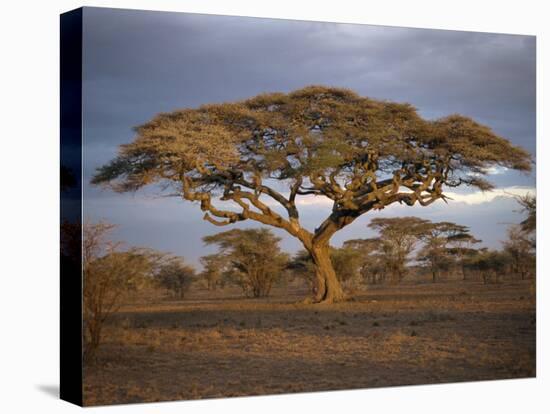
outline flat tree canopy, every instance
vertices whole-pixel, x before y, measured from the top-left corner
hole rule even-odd
[[[330,302],[342,299],[343,295],[330,262],[329,241],[333,234],[364,213],[396,202],[426,206],[445,196],[444,187],[471,186],[486,190],[493,188],[483,177],[490,167],[499,166],[522,171],[530,171],[531,159],[527,152],[494,133],[490,128],[462,115],[453,115],[437,120],[426,120],[420,117],[414,106],[362,97],[350,90],[320,86],[311,86],[288,93],[263,94],[240,102],[207,105],[160,114],[144,125],[137,127],[135,141],[121,146],[118,157],[98,170],[92,182],[96,184],[107,184],[116,191],[134,191],[153,183],[160,183],[186,200],[199,202],[207,220],[217,225],[225,225],[249,219],[283,229],[300,240],[311,255],[316,266],[317,281],[316,300]],[[331,213],[312,233],[301,226],[296,205],[297,197],[308,195],[327,197],[334,202]],[[281,205],[288,212],[284,217],[273,210],[265,198]],[[232,202],[238,210],[222,208],[214,203],[216,199]]]

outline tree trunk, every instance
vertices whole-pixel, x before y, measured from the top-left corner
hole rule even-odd
[[[330,258],[330,249],[328,245],[322,245],[320,246],[313,246],[310,253],[314,263],[316,275],[316,281],[315,302],[330,303],[338,302],[344,300],[344,293],[338,280]]]

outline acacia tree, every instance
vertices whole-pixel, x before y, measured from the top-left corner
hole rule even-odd
[[[468,257],[476,255],[478,251],[474,246],[482,241],[482,240],[476,238],[471,234],[469,233],[469,229],[465,228],[464,231],[459,231],[451,235],[448,240],[450,245],[447,250],[448,253],[455,258],[459,265],[463,281],[467,280],[466,279],[465,263]]]
[[[289,261],[286,268],[294,274],[304,279],[313,294],[317,293],[316,292],[316,287],[315,266],[311,257],[308,251],[303,249],[296,252],[294,256]]]
[[[523,281],[530,274],[535,272],[536,264],[535,252],[536,248],[536,196],[529,194],[516,198],[522,208],[521,212],[527,213],[527,217],[518,225],[513,225],[508,228],[508,239],[503,244],[504,250],[510,257],[512,270],[515,274],[520,275]]]
[[[478,250],[477,254],[469,256],[465,264],[465,267],[481,275],[484,284],[488,284],[492,281],[498,283],[500,279],[500,275],[506,271],[510,264],[510,257],[506,252],[493,250],[488,250],[486,247]]]
[[[419,261],[427,263],[432,273],[432,282],[436,282],[440,271],[449,268],[453,263],[456,256],[463,267],[462,257],[467,254],[468,245],[481,242],[469,234],[469,227],[450,222],[442,222],[434,223],[428,222],[423,226],[419,234],[419,238],[424,241],[424,245],[418,253],[417,258]],[[462,270],[464,279],[464,270]]]
[[[536,267],[534,241],[524,230],[522,225],[513,225],[508,228],[508,239],[503,244],[504,251],[509,255],[511,264],[511,269],[513,273],[520,276],[521,280],[525,280],[532,272],[534,273]]]
[[[368,283],[376,284],[381,282],[385,279],[386,269],[386,261],[384,254],[383,243],[381,239],[377,237],[365,239],[354,239],[345,241],[343,245],[345,248],[354,250],[359,254],[360,258],[359,272],[362,278]]]
[[[215,254],[200,257],[200,261],[204,268],[203,272],[199,275],[207,281],[207,286],[208,290],[215,290],[217,286],[221,283],[222,276],[225,270],[226,265],[226,261],[224,257],[217,254]]]
[[[82,244],[83,296],[84,353],[83,357],[86,363],[93,362],[102,338],[103,327],[109,318],[120,306],[120,299],[125,292],[139,288],[151,274],[153,267],[146,251],[138,249],[131,249],[127,251],[119,251],[120,244],[111,242],[108,237],[115,225],[103,222],[95,223],[88,223],[83,225]]]
[[[415,217],[397,217],[395,218],[373,218],[367,227],[378,231],[380,235],[378,248],[380,256],[383,261],[385,270],[390,276],[391,283],[397,283],[403,279],[406,273],[406,266],[410,255],[419,241],[429,221]]]
[[[192,266],[185,264],[182,258],[178,257],[172,257],[160,266],[158,272],[155,276],[159,285],[172,292],[176,298],[182,300],[189,288],[195,276],[195,270]]]
[[[356,288],[360,277],[360,273],[362,258],[360,253],[354,249],[353,249],[344,246],[340,248],[333,248],[331,252],[331,261],[333,265],[339,281],[345,288],[350,289]]]
[[[361,251],[345,245],[341,248],[332,248],[330,252],[331,262],[333,264],[338,281],[345,287],[352,288],[356,284],[357,280],[361,274],[361,270],[364,260]],[[315,274],[315,266],[310,254],[305,250],[299,250],[287,264],[287,269],[305,280],[314,294],[317,288]]]
[[[424,120],[413,106],[362,97],[350,90],[312,85],[287,94],[279,93],[264,94],[234,103],[204,105],[196,109],[185,109],[158,115],[149,122],[136,128],[136,137],[133,142],[121,146],[117,157],[98,170],[92,181],[96,184],[105,184],[119,192],[134,191],[149,184],[162,183],[164,188],[182,199],[199,203],[206,220],[221,226],[246,220],[251,220],[283,229],[300,240],[314,261],[317,287],[316,301],[331,302],[341,300],[344,296],[330,259],[330,241],[333,235],[363,214],[396,203],[427,206],[445,196],[443,187],[471,186],[487,190],[493,188],[482,176],[494,165],[525,171],[531,168],[531,160],[527,152],[494,133],[491,129],[461,115],[453,115],[437,120]],[[302,227],[295,199],[303,196],[323,196],[333,201],[332,211],[313,232]],[[233,208],[223,207],[217,200],[233,203]],[[286,213],[281,214],[272,206],[277,203]]]
[[[288,262],[288,255],[281,252],[278,245],[281,239],[272,234],[268,229],[235,229],[205,237],[202,240],[207,244],[214,244],[220,247],[220,254],[226,261],[226,274],[238,284],[247,296],[260,297],[269,296],[273,284],[281,275]]]
[[[527,234],[533,234],[536,230],[536,196],[531,194],[527,194],[517,198],[518,203],[522,206],[522,212],[527,213],[527,218],[520,223],[522,230]],[[533,247],[537,243],[533,240]]]

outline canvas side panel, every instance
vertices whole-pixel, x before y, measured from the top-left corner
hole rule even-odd
[[[61,250],[60,255],[61,270],[60,277],[60,398],[78,405],[82,405],[82,287],[82,180],[81,176],[82,166],[82,20],[83,16],[82,9],[78,9],[60,15],[60,178],[61,182],[60,199],[61,212],[60,223]]]

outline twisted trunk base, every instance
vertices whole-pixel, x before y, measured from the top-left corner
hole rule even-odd
[[[339,281],[338,280],[330,258],[330,251],[329,246],[314,246],[310,251],[315,267],[316,279],[316,283],[314,301],[316,303],[324,303],[328,304],[338,302],[345,300],[345,296]]]

